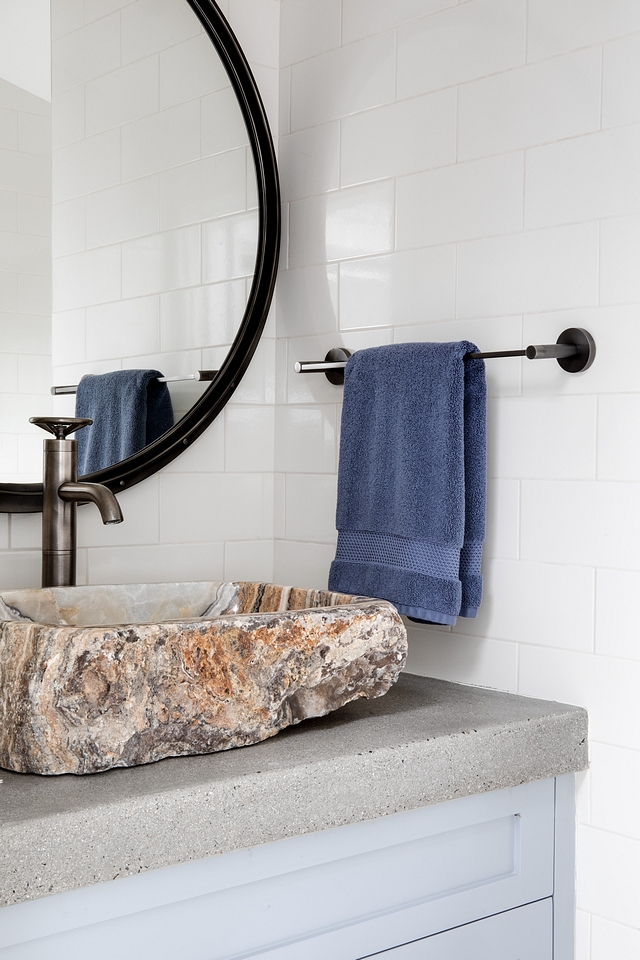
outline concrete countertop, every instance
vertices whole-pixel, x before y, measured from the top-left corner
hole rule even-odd
[[[587,714],[581,708],[405,674],[385,697],[373,701],[359,700],[322,719],[308,721],[258,745],[206,756],[169,759],[151,765],[84,776],[44,777],[0,771],[0,905],[6,905],[272,841],[391,814],[458,797],[490,791],[584,769],[587,764]]]

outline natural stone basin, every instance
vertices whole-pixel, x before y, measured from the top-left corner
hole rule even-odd
[[[394,607],[387,601],[244,581],[80,587],[9,591],[0,594],[0,765],[13,771],[46,774],[84,774],[156,761],[167,757],[209,753],[257,743],[302,720],[323,715],[359,697],[375,698],[385,694],[398,677],[406,658],[406,632]]]

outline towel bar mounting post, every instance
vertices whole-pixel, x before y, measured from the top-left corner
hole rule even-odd
[[[595,341],[589,332],[582,328],[568,328],[561,333],[555,344],[530,345],[524,349],[508,351],[482,352],[467,353],[464,360],[522,357],[532,360],[541,359],[556,359],[561,368],[567,372],[574,373],[581,372],[589,368],[595,359],[596,349]],[[344,369],[351,354],[346,348],[333,348],[327,354],[324,361],[299,361],[294,364],[295,373],[324,373],[330,382],[337,385],[344,384]]]

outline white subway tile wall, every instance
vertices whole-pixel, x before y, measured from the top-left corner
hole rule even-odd
[[[478,617],[449,628],[410,626],[410,671],[583,704],[591,713],[592,773],[579,779],[578,960],[630,960],[640,955],[640,892],[637,868],[640,833],[640,632],[633,598],[640,587],[640,375],[635,351],[640,313],[640,4],[614,0],[342,0],[341,36],[337,4],[282,0],[280,156],[287,238],[278,298],[278,373],[287,389],[276,409],[275,577],[280,580],[311,572],[325,585],[335,532],[329,481],[337,460],[341,391],[320,375],[295,375],[295,360],[322,358],[330,346],[363,347],[392,342],[469,339],[488,351],[554,341],[566,326],[586,326],[596,337],[599,355],[591,371],[571,377],[554,364],[512,360],[489,361],[489,468],[485,598]]]

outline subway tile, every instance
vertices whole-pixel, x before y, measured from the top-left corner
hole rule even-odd
[[[637,636],[637,617],[632,599],[640,588],[640,573],[634,570],[608,569],[598,569],[596,577],[596,652],[608,656],[640,660],[640,647]]]
[[[53,308],[55,312],[121,299],[121,285],[120,248],[116,246],[80,253],[57,259],[53,278]]]
[[[575,916],[575,956],[576,960],[591,960],[591,915],[581,910],[577,910]]]
[[[565,56],[534,64],[462,85],[459,91],[458,138],[458,160],[464,160],[577,136],[600,128],[601,55],[600,48],[591,48]]]
[[[86,248],[100,247],[152,233],[157,233],[160,227],[159,220],[160,194],[159,177],[155,175],[126,183],[86,196]]]
[[[517,559],[519,550],[519,513],[520,495],[519,482],[515,480],[495,479],[487,479],[486,537],[483,549],[483,557],[490,558]]]
[[[120,13],[121,25],[122,63],[126,64],[136,61],[195,36],[201,34],[201,26],[193,11],[185,4],[177,4],[172,0],[139,0],[139,2],[124,7]]]
[[[597,304],[598,226],[595,222],[519,233],[508,236],[483,239],[460,244],[458,254],[458,314],[462,317],[525,313],[574,307],[585,307]]]
[[[332,404],[309,406],[280,405],[276,408],[275,431],[275,448],[276,468],[287,473],[335,473],[337,466],[336,406]]]
[[[523,154],[515,153],[499,157],[482,159],[437,169],[400,178],[397,183],[397,243],[399,248],[424,246],[497,234],[511,233],[521,229],[523,206]]]
[[[532,397],[504,398],[494,401],[490,435],[489,472],[490,476],[547,479],[567,479],[584,480],[595,479],[596,409],[596,398],[591,396],[549,397]]]
[[[224,546],[225,559],[224,568],[224,580],[239,580],[263,582],[273,582],[273,542],[269,540],[261,541],[244,541],[226,542]]]
[[[125,546],[154,544],[158,542],[158,476],[152,476],[133,487],[118,493],[117,498],[121,506],[124,517],[124,523],[103,525],[98,510],[91,504],[78,509],[78,546],[83,547],[105,547],[116,548]]]
[[[161,229],[167,229],[227,215],[246,210],[246,179],[245,150],[241,149],[199,160],[160,173],[160,211]]]
[[[50,115],[51,107],[50,102],[41,98],[32,93],[5,80],[0,80],[0,108],[4,108],[12,110],[22,111],[44,115]]]
[[[394,28],[408,21],[423,17],[456,4],[457,0],[394,0],[393,4],[385,0],[343,0],[342,43],[349,43],[388,29]]]
[[[604,127],[636,123],[640,121],[640,106],[637,93],[640,87],[640,35],[636,34],[605,44],[603,50],[603,67],[602,122]]]
[[[233,402],[254,404],[275,403],[275,342],[263,336],[254,354],[248,369],[233,394]],[[207,357],[212,351],[208,350],[202,350],[204,367],[216,367],[218,363],[211,363]],[[226,357],[227,349],[226,347],[221,349]]]
[[[94,548],[88,549],[88,582],[92,584],[133,583],[154,583],[192,581],[221,581],[224,577],[224,545],[220,542],[213,543],[155,544],[149,546]]]
[[[528,152],[526,172],[525,226],[535,227],[628,214],[640,209],[640,182],[637,176],[637,170],[640,163],[640,124],[632,126],[613,129],[532,149]]]
[[[475,619],[460,618],[456,630],[460,633],[546,646],[590,652],[593,648],[594,571],[587,567],[495,559],[483,563],[484,581],[484,593],[481,607]]]
[[[394,185],[392,181],[383,181],[379,183],[345,189],[322,196],[294,202],[290,206],[290,237],[291,251],[290,262],[292,267],[305,266],[330,260],[364,256],[389,251],[393,248],[394,228]]]
[[[285,517],[287,539],[334,543],[337,535],[335,525],[337,476],[333,475],[289,474],[286,479],[286,512]]]
[[[51,117],[37,114],[20,113],[18,121],[18,148],[21,152],[40,155],[48,158],[51,154],[52,133],[51,124]]]
[[[85,344],[86,338],[86,332],[85,307],[74,310],[54,313],[51,319],[51,337],[52,363],[54,367],[70,363],[80,363],[84,361],[86,356]]]
[[[393,101],[395,94],[395,47],[393,33],[386,33],[345,47],[341,47],[295,65],[292,69],[291,108],[291,127],[293,131],[320,124],[363,110]]]
[[[51,238],[52,226],[52,220],[51,201],[49,197],[32,194],[18,194],[18,232]]]
[[[49,317],[29,316],[22,316],[16,323],[16,316],[12,314],[0,313],[0,341],[3,346],[3,352],[15,353],[41,354],[49,351],[42,346],[50,345],[51,331],[51,325]]]
[[[18,293],[19,311],[23,314],[33,314],[45,316],[51,316],[52,286],[50,276],[18,275]]]
[[[202,225],[202,259],[203,283],[216,282],[243,277],[252,277],[254,273],[258,238],[258,216],[256,211],[249,211],[207,222]]]
[[[9,544],[9,514],[2,514],[0,517],[0,550],[4,550],[8,548]]]
[[[225,412],[226,423],[225,430],[225,469],[231,473],[251,473],[272,471],[274,467],[274,448],[275,442],[274,407],[269,405],[254,406],[247,404],[227,405]]]
[[[252,63],[278,68],[280,15],[280,0],[262,0],[257,4],[252,0],[229,0],[229,20],[247,58]]]
[[[637,426],[640,421],[640,394],[614,394],[610,396],[600,396],[598,403],[598,478],[603,480],[640,481],[640,451],[635,441]]]
[[[84,0],[85,4],[85,22],[89,23],[106,16],[132,3],[136,2],[136,0]]]
[[[53,199],[54,203],[85,195],[116,184],[120,182],[120,129],[114,129],[60,148],[53,152],[52,166],[53,174]]]
[[[329,568],[335,554],[335,546],[327,544],[276,540],[274,544],[274,581],[279,584],[304,587],[308,589],[326,589],[327,585]]]
[[[406,667],[407,672],[455,682],[490,687],[513,692],[517,685],[517,644],[485,638],[458,635],[441,629],[423,628],[408,625],[409,650]]]
[[[18,226],[18,194],[12,191],[0,191],[0,231],[5,232],[17,232]]]
[[[40,551],[24,551],[13,550],[5,552],[0,552],[0,590],[35,588],[40,586],[41,580],[41,556]]]
[[[577,903],[580,908],[609,920],[632,927],[637,926],[640,897],[640,877],[637,866],[640,855],[640,840],[624,837],[588,826],[579,826],[577,836],[577,869],[580,880],[577,893]],[[610,952],[608,956],[618,959],[618,955]]]
[[[297,132],[281,138],[279,142],[279,170],[283,199],[287,201],[324,193],[338,188],[340,180],[340,125],[337,120],[329,123]]]
[[[283,137],[291,132],[290,117],[291,89],[291,67],[285,67],[280,72],[278,111],[278,136]]]
[[[218,472],[224,472],[225,460],[225,431],[224,416],[221,412],[216,418],[204,431],[201,435],[191,442],[183,452],[163,468],[163,473],[201,473],[206,474]]]
[[[222,89],[203,97],[201,101],[201,147],[202,157],[234,149],[248,144],[248,132],[234,91],[229,85]],[[193,108],[198,105],[194,102],[173,109],[177,111]]]
[[[260,539],[263,527],[263,477],[259,474],[229,474],[160,474],[160,540],[164,543],[178,543],[227,540]]]
[[[437,247],[399,252],[387,256],[348,261],[340,263],[340,329],[393,325],[399,321],[406,325],[426,323],[453,318],[455,314],[455,248],[452,244]]]
[[[280,45],[280,62],[284,66],[305,60],[340,46],[341,38],[341,0],[325,0],[321,5],[315,0],[281,0],[281,22],[279,39]]]
[[[640,751],[624,749],[592,741],[590,748],[591,780],[591,826],[640,840],[640,822],[638,818],[638,805],[640,801]]]
[[[90,136],[158,112],[158,56],[152,56],[121,68],[87,83],[85,89],[85,113],[86,135]]]
[[[67,144],[83,139],[85,135],[85,85],[80,85],[58,93],[53,96],[52,103],[52,148],[56,149]]]
[[[587,960],[610,960],[614,957],[618,960],[636,960],[640,953],[640,930],[636,926],[625,926],[605,919],[594,914],[591,918],[591,952]]]
[[[159,81],[160,109],[166,109],[208,94],[226,87],[229,81],[223,65],[208,36],[204,33],[162,51],[159,60]]]
[[[409,97],[518,66],[525,61],[526,0],[474,0],[474,2],[451,8],[398,28],[398,98]]]
[[[19,115],[18,111],[2,107],[0,110],[0,148],[13,151],[18,149],[18,121]]]
[[[34,154],[22,154],[14,150],[8,150],[0,149],[0,180],[3,190],[24,192],[51,197],[52,185],[52,167],[50,159]]]
[[[598,43],[640,30],[640,8],[626,0],[529,0],[528,11],[528,60],[537,60],[553,56],[560,53]]]
[[[600,302],[604,304],[636,302],[640,300],[640,274],[636,268],[640,255],[640,215],[625,216],[602,220],[601,227],[600,268]]]
[[[521,555],[524,559],[625,569],[640,569],[640,516],[636,508],[639,494],[639,485],[630,483],[523,480],[522,484],[521,529]]]
[[[637,746],[636,730],[640,717],[640,706],[635,692],[640,681],[640,664],[631,661],[599,656],[587,653],[521,644],[519,654],[519,694],[579,705],[587,709],[589,714],[589,731],[591,739],[633,749]]]
[[[84,251],[86,246],[86,217],[85,213],[86,205],[85,197],[83,196],[52,205],[52,257],[57,258]]]
[[[18,392],[25,394],[50,396],[50,390],[52,383],[51,354],[44,355],[19,355],[18,360]]]
[[[393,176],[400,176],[456,162],[456,90],[450,89],[384,106],[345,118],[342,123],[341,160],[341,184],[346,185]]]
[[[162,350],[198,349],[207,346],[231,344],[237,334],[245,309],[245,285],[242,279],[227,282],[195,287],[165,293],[160,296]]]
[[[122,179],[126,181],[169,169],[199,158],[200,154],[200,115],[199,102],[195,100],[125,125],[122,130]]]
[[[60,92],[84,83],[118,68],[120,64],[120,13],[115,13],[96,22],[91,23],[53,41],[51,46],[52,66],[52,94],[54,98]]]
[[[125,242],[122,246],[122,296],[126,299],[165,291],[182,287],[194,286],[200,282],[200,227],[195,225]]]
[[[52,0],[50,5],[51,11],[51,29],[52,39],[56,39],[82,27],[85,23],[84,12],[85,0]]]
[[[18,388],[18,354],[0,353],[0,393],[5,394],[12,394],[17,392]],[[2,451],[6,456],[6,448]],[[5,437],[5,443],[9,442]]]
[[[158,296],[131,300],[120,300],[102,305],[86,307],[86,359],[90,361],[149,354],[160,349]]]
[[[35,236],[10,232],[0,232],[0,262],[6,270],[16,273],[32,274],[44,277],[49,276],[51,272],[51,244],[49,238],[41,236]]]
[[[280,271],[276,292],[278,305],[278,329],[281,336],[297,336],[303,321],[305,331],[309,333],[319,333],[337,330],[338,300],[338,264],[320,265],[293,270]]]

